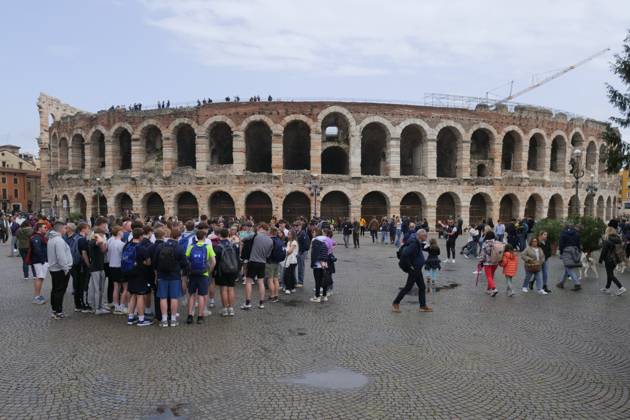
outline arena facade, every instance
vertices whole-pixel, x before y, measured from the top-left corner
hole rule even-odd
[[[562,218],[574,209],[575,191],[569,163],[574,150],[580,148],[585,172],[579,197],[580,212],[608,219],[616,215],[619,177],[605,173],[606,146],[600,137],[604,123],[528,106],[489,108],[480,104],[475,110],[392,104],[344,102],[229,102],[190,107],[135,111],[115,110],[86,113],[42,93],[38,102],[41,124],[40,149],[44,208],[62,217],[74,211],[88,217],[98,214],[119,214],[130,211],[144,216],[173,215],[183,218],[199,215],[252,215],[256,221],[269,220],[272,215],[289,219],[299,216],[346,217],[400,215],[428,219],[430,226],[450,216],[461,216],[465,223],[488,217],[505,220],[524,216]],[[316,206],[309,185],[313,181],[321,186]],[[598,193],[587,195],[584,186],[592,180],[597,184]]]

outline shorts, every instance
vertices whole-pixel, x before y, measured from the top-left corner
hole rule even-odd
[[[252,262],[251,261],[247,263],[246,277],[254,279],[263,280],[265,276],[266,267],[266,263]]]
[[[38,264],[33,264],[33,267],[35,271],[35,277],[39,279],[44,279],[47,277],[48,271],[49,266],[48,263],[36,263]]]
[[[267,263],[265,266],[265,278],[269,279],[274,278],[278,278],[279,276],[279,264],[277,263]]]
[[[208,295],[209,283],[209,277],[205,276],[195,276],[191,275],[189,278],[188,289],[189,294],[197,294],[200,296],[204,296]]]
[[[226,287],[233,287],[235,286],[235,282],[238,275],[234,274],[232,275],[218,275],[215,279],[215,281],[216,285]]]
[[[156,296],[160,299],[178,299],[182,294],[181,279],[169,280],[158,279]]]
[[[127,275],[123,274],[123,281],[127,281],[128,285],[128,292],[132,294],[139,295],[147,295],[150,291],[150,286],[146,279],[143,275]]]
[[[109,270],[109,280],[118,283],[125,283],[126,281],[122,275],[122,271],[120,267],[110,267]]]

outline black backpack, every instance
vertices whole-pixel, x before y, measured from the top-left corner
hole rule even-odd
[[[286,252],[284,248],[284,242],[280,238],[274,237],[272,238],[273,244],[273,248],[271,254],[267,260],[271,263],[279,263],[283,261],[286,257]]]
[[[221,247],[222,248],[220,256],[219,269],[219,273],[223,275],[234,275],[238,274],[239,270],[239,261],[237,249],[234,244],[222,244]]]
[[[257,235],[257,233],[256,232],[253,236],[242,241],[241,258],[243,261],[247,261],[250,258],[253,245],[255,239]]]
[[[157,256],[157,263],[156,267],[158,272],[172,272],[176,271],[177,265],[175,254],[177,243],[169,241],[162,244],[158,251]]]

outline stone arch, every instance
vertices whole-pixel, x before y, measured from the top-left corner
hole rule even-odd
[[[461,156],[462,138],[463,140],[462,132],[453,125],[446,125],[439,130],[437,136],[436,152],[437,166],[437,177],[452,178],[460,177],[462,165],[458,161]]]
[[[589,216],[594,217],[595,215],[595,198],[594,194],[587,194],[584,200],[584,209],[583,213],[585,216]]]
[[[87,202],[84,195],[80,193],[76,193],[74,197],[72,209],[73,212],[78,213],[80,214],[82,219],[87,220]]]
[[[572,148],[582,148],[584,144],[584,140],[585,138],[584,134],[581,129],[574,129],[571,133],[570,137],[571,139],[571,144]]]
[[[132,134],[131,127],[125,124],[121,124],[112,129],[112,143],[113,151],[112,155],[114,159],[113,166],[116,170],[127,170],[131,169],[132,159]]]
[[[230,194],[224,191],[215,191],[210,195],[209,200],[209,205],[210,217],[214,218],[221,217],[229,217],[236,216],[235,204],[233,199]]]
[[[283,214],[283,218],[288,221],[292,221],[296,220],[300,217],[304,217],[309,221],[311,217],[311,202],[309,197],[305,193],[298,191],[294,191],[288,194],[287,194],[283,202],[282,212]]]
[[[537,131],[530,135],[527,162],[527,171],[537,171],[541,172],[544,170],[545,162],[545,158],[546,142],[544,133]]]
[[[379,121],[374,121],[366,124],[361,131],[361,175],[367,175],[388,176],[388,153],[387,149],[391,136],[391,132],[385,124]]]
[[[501,165],[502,171],[511,171],[519,174],[523,168],[522,156],[523,146],[523,137],[522,132],[512,129],[503,134],[502,146]]]
[[[475,193],[471,198],[469,206],[469,223],[472,225],[478,225],[481,221],[489,219],[492,215],[492,200],[489,194],[485,193]]]
[[[580,212],[578,200],[575,194],[570,197],[570,198],[568,202],[567,213],[570,216],[575,216],[579,215],[579,210]]]
[[[598,172],[600,175],[606,175],[607,173],[608,148],[606,144],[601,144],[599,151],[599,163]]]
[[[607,218],[604,220],[608,221],[612,219],[612,201],[610,195],[606,200],[605,218]]]
[[[340,218],[345,219],[350,217],[350,201],[348,197],[344,192],[338,191],[331,191],[326,193],[321,200],[320,209],[320,217],[327,220]]]
[[[101,173],[106,164],[105,153],[105,138],[104,131],[97,129],[92,131],[90,136],[91,152],[91,157],[93,160],[92,167],[96,176]]]
[[[247,217],[252,217],[256,223],[263,222],[269,222],[273,215],[273,204],[269,195],[262,191],[256,190],[249,193],[245,199],[245,212]]]
[[[58,163],[59,170],[68,170],[69,166],[69,150],[68,141],[66,137],[62,137],[59,141],[59,165]]]
[[[72,209],[71,207],[72,205],[67,194],[63,194],[61,200],[62,206],[62,211],[63,217],[67,219]]]
[[[519,201],[515,194],[507,194],[502,197],[500,202],[499,213],[499,217],[501,221],[509,221],[513,219],[518,219],[520,214],[519,207]]]
[[[199,207],[197,198],[190,191],[185,191],[178,194],[175,198],[175,202],[176,214],[179,220],[184,222],[188,220],[197,218],[199,215]]]
[[[524,213],[524,218],[531,218],[535,220],[538,220],[544,217],[544,205],[542,197],[538,194],[534,193],[535,194],[531,194],[526,203]]]
[[[321,155],[321,162],[322,174],[332,174],[349,175],[349,156],[345,149],[339,146],[331,146],[324,149]]]
[[[550,165],[550,172],[561,174],[566,174],[567,147],[567,143],[564,135],[559,134],[555,136],[554,135],[551,146]]]
[[[287,170],[310,170],[311,129],[309,124],[300,119],[295,119],[285,123],[283,131],[283,168]]]
[[[597,147],[594,141],[590,141],[588,145],[586,150],[585,165],[585,170],[594,173],[597,171],[597,166],[598,162],[597,155]]]
[[[147,171],[161,170],[163,159],[163,135],[159,125],[152,123],[150,124],[144,124],[140,130],[141,148],[144,156],[143,169]]]
[[[145,195],[142,199],[142,212],[144,216],[152,217],[165,216],[165,207],[163,198],[156,192],[150,192]]]
[[[270,125],[261,119],[251,121],[246,127],[245,135],[246,171],[259,173],[261,172],[272,173],[272,129]]]
[[[596,217],[600,218],[600,219],[604,220],[605,214],[605,205],[603,196],[600,195],[597,200],[596,209]]]
[[[559,194],[555,194],[550,198],[548,207],[547,218],[552,219],[562,219],[563,215],[563,209],[564,205],[562,196]]]
[[[102,193],[99,198],[95,193],[92,197],[92,207],[91,209],[92,213],[92,217],[104,216],[108,216],[108,207],[107,200],[106,196]]]
[[[188,167],[196,169],[196,141],[197,135],[194,126],[186,122],[182,122],[175,126],[172,132],[174,133],[176,154],[177,158],[177,167]]]
[[[456,193],[452,192],[445,192],[439,196],[436,202],[436,221],[441,221],[445,223],[449,219],[455,220],[461,213],[461,202],[460,198]]]
[[[318,125],[321,129],[322,143],[329,142],[327,141],[348,145],[350,144],[350,134],[356,130],[356,122],[353,116],[346,108],[339,106],[331,106],[321,111],[317,117]],[[335,130],[330,130],[327,135],[327,129],[334,126]]]
[[[400,202],[400,217],[406,217],[412,220],[421,221],[426,215],[427,203],[425,197],[421,193],[417,192],[409,192],[403,196]]]
[[[374,218],[378,220],[388,216],[389,212],[389,201],[386,195],[379,191],[373,191],[364,195],[361,202],[361,215],[367,219],[368,221]]]
[[[427,140],[427,133],[423,127],[417,124],[414,123],[403,126],[400,137],[400,172],[401,176],[427,176],[426,169],[428,165]]]
[[[122,216],[120,215],[126,216],[132,214],[134,210],[133,207],[133,200],[129,194],[123,192],[116,195],[114,200],[115,208],[114,210],[115,216]]]
[[[85,140],[82,135],[77,133],[73,135],[71,143],[71,160],[70,165],[73,170],[81,170],[81,171],[85,169]]]
[[[471,177],[483,177],[492,176],[492,171],[488,168],[493,168],[494,156],[494,151],[496,139],[496,132],[486,127],[482,127],[474,130],[470,137],[471,141],[470,146],[470,167],[472,172]],[[479,171],[480,167],[485,170]]]
[[[208,134],[210,159],[210,165],[229,165],[233,164],[233,126],[226,121],[216,121],[211,123],[207,130]]]

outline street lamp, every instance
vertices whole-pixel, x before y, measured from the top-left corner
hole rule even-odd
[[[585,171],[581,167],[581,158],[582,152],[579,148],[574,150],[573,156],[570,161],[570,167],[571,165],[570,174],[575,178],[575,215],[579,217],[579,211],[580,207],[579,202],[579,180],[585,175]]]
[[[314,213],[313,218],[317,218],[317,199],[321,190],[321,187],[318,181],[312,179],[308,185],[308,187],[314,200]]]
[[[590,178],[590,182],[587,184],[586,189],[587,195],[593,195],[593,196],[597,193],[598,189],[597,185],[594,178],[595,178],[593,173],[591,173]],[[593,204],[592,207],[590,216],[594,216],[594,209],[595,205]],[[594,200],[595,201],[593,197],[593,202],[594,203]]]
[[[97,186],[94,190],[93,190],[96,195],[97,201],[97,217],[100,216],[100,197],[103,192],[102,188],[100,187],[100,183],[101,179],[98,177],[96,178]]]

